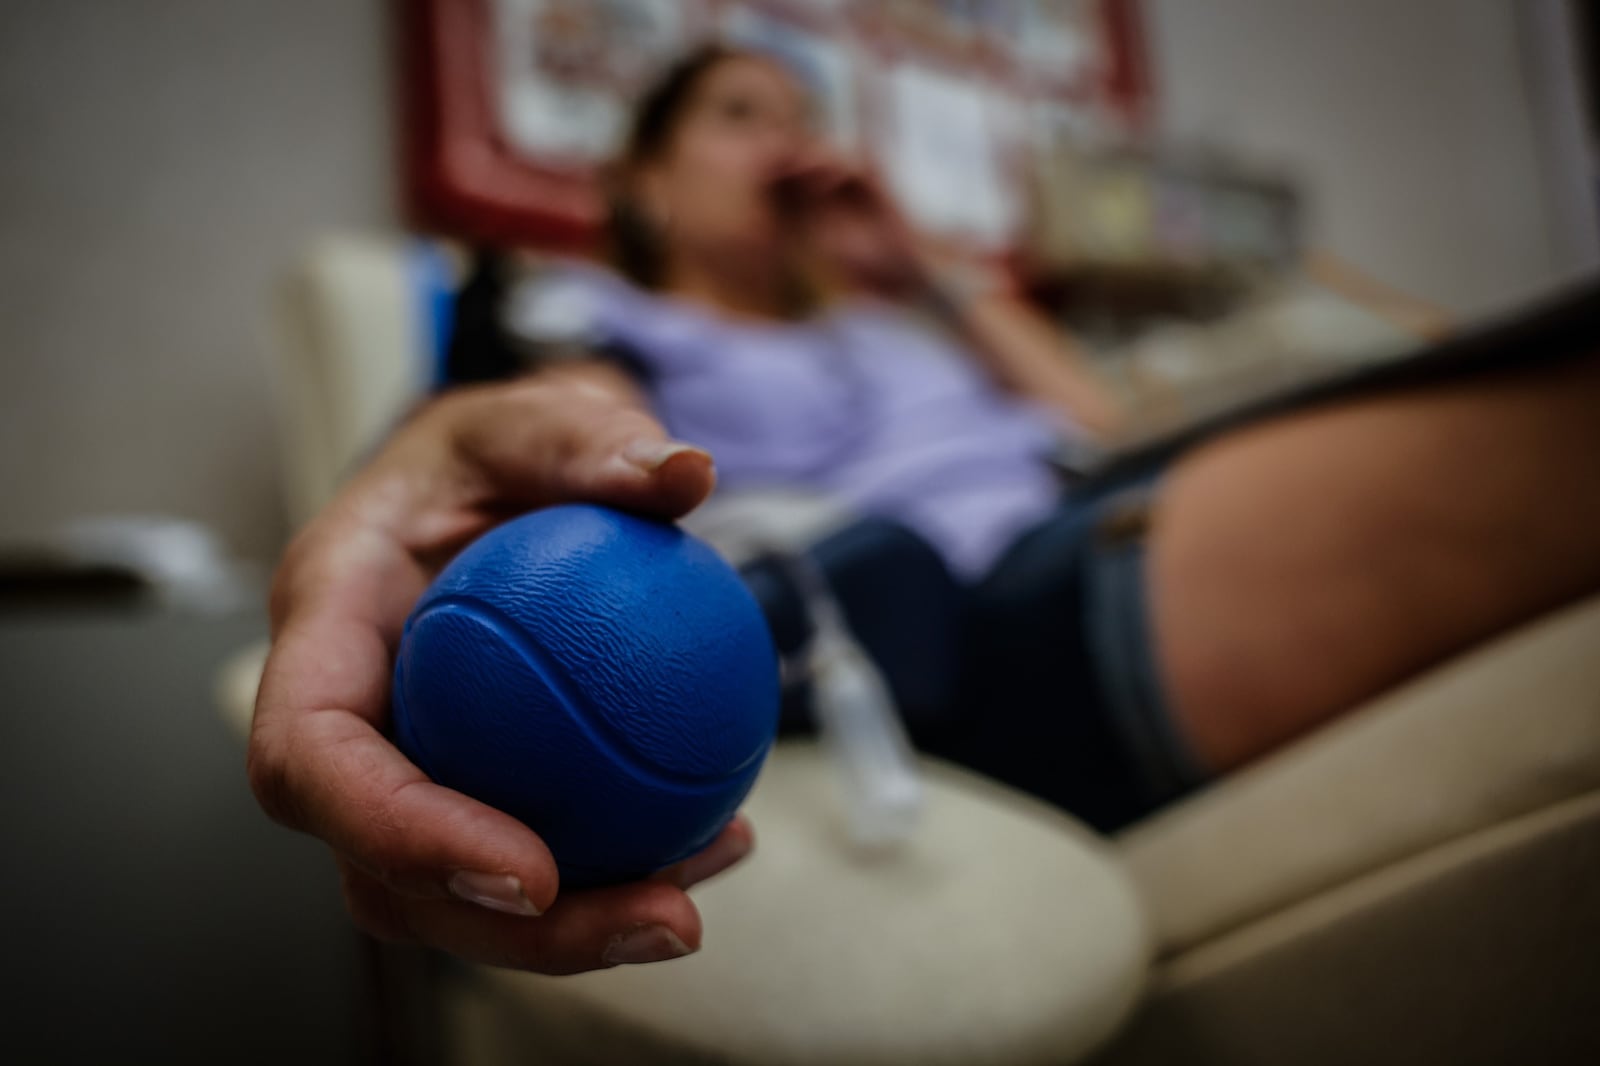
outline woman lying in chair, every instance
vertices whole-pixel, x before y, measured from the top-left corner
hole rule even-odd
[[[553,971],[599,967],[618,930],[669,932],[645,938],[666,958],[699,944],[698,916],[680,887],[725,867],[749,849],[749,828],[738,821],[706,852],[653,883],[560,895],[548,853],[525,826],[431,783],[384,740],[388,668],[400,622],[442,560],[508,513],[581,498],[676,518],[723,486],[804,488],[834,495],[877,523],[868,540],[816,549],[847,605],[943,596],[947,608],[894,612],[882,631],[964,617],[963,629],[908,642],[921,648],[959,642],[959,699],[921,727],[923,744],[1050,798],[1103,827],[1121,824],[1210,776],[1224,773],[1479,641],[1600,586],[1600,311],[1591,295],[1569,303],[1559,329],[1489,336],[1462,349],[1461,371],[1322,399],[1212,436],[1142,472],[1135,495],[1065,496],[1047,458],[1059,436],[1106,428],[1116,417],[1049,331],[1001,291],[940,276],[872,179],[819,154],[809,133],[807,96],[779,64],[753,54],[712,50],[685,61],[642,104],[618,177],[613,239],[622,277],[574,267],[557,288],[512,299],[512,326],[580,306],[592,357],[524,379],[454,389],[417,414],[291,547],[274,586],[275,642],[259,698],[251,754],[252,781],[268,812],[335,845],[354,913],[379,934],[417,938],[462,955]],[[947,342],[892,303],[922,296],[966,345]],[[511,359],[461,376],[511,378],[521,368]],[[918,672],[884,664],[904,699]],[[909,567],[899,575],[869,561],[893,556]]]
[[[1066,499],[1052,458],[1063,442],[1110,427],[1116,413],[1062,336],[1019,299],[971,268],[958,280],[926,250],[873,177],[824,152],[811,127],[812,102],[782,65],[756,54],[711,47],[682,60],[642,99],[612,182],[609,252],[614,270],[568,264],[511,289],[501,308],[495,284],[485,288],[487,327],[451,352],[455,380],[501,380],[537,367],[651,412],[671,433],[717,457],[719,493],[784,489],[826,499],[860,519],[811,548],[857,636],[882,670],[919,746],[967,762],[1068,805],[1099,825],[1124,821],[1193,780],[1188,770],[1152,765],[1154,794],[1124,795],[1129,779],[1102,720],[1084,715],[1056,749],[1073,754],[1028,772],[1038,746],[1024,731],[969,728],[992,702],[1062,705],[1102,704],[1085,664],[1048,653],[1049,669],[1021,672],[988,656],[1026,639],[1042,623],[1031,597],[985,614],[982,642],[967,639],[966,620],[986,603],[986,588],[1019,585],[1038,590],[1054,612],[1077,612],[1075,547],[1013,575],[1012,552],[1031,535],[1073,540],[1088,511],[1081,501]],[[744,568],[784,653],[800,654],[809,630],[805,611],[784,564],[762,559]],[[1029,633],[1007,637],[1000,629],[1025,613]],[[1188,755],[1175,750],[1162,757],[1187,767]],[[494,327],[501,312],[510,343]]]

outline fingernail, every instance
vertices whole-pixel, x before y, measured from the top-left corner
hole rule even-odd
[[[691,949],[667,927],[660,925],[645,925],[620,934],[612,938],[601,958],[608,965],[639,964],[664,961],[685,956],[692,953]]]
[[[637,438],[623,447],[622,455],[625,460],[648,473],[652,473],[659,469],[669,460],[675,456],[685,453],[696,453],[711,458],[704,450],[682,442],[644,438]]]
[[[466,871],[458,871],[449,878],[447,886],[452,895],[463,901],[504,913],[528,917],[537,916],[541,913],[526,896],[519,880],[515,876]]]

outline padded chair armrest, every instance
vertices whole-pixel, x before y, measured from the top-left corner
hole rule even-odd
[[[1162,956],[1171,956],[1251,921],[1420,851],[1600,788],[1600,596],[1536,621],[1437,668],[1298,743],[1122,833],[1118,844],[1146,903]]]

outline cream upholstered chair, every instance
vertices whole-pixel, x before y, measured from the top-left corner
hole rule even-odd
[[[781,749],[750,802],[763,843],[747,867],[697,891],[707,918],[706,951],[683,962],[558,980],[484,970],[453,971],[441,984],[447,1048],[458,1062],[1073,1062],[1089,1052],[1096,1063],[1600,1062],[1600,775],[1600,599],[1575,605],[1491,642],[1104,844],[1088,840],[1070,820],[952,768],[930,765],[938,790],[927,838],[877,864],[836,844],[824,761],[805,745]],[[325,241],[298,267],[286,311],[299,351],[284,353],[299,397],[329,385],[296,416],[326,420],[310,433],[329,465],[299,478],[302,515],[415,393],[423,334],[402,244]],[[1131,1008],[1143,984],[1142,1001],[1116,1040],[1091,1052]],[[291,461],[313,462],[310,444],[290,442]],[[352,397],[363,406],[345,420],[338,407]],[[254,691],[244,669],[234,695]]]
[[[1159,944],[1151,984],[1136,1022],[1099,1061],[1109,1066],[1176,1062],[1238,1066],[1272,1063],[1579,1063],[1600,1061],[1600,804],[1600,598],[1592,598],[1516,630],[1409,683],[1303,741],[1123,834],[1116,844],[1141,891]]]
[[[763,845],[739,873],[697,890],[709,926],[707,951],[677,963],[516,985],[516,976],[483,970],[456,972],[439,985],[449,1026],[442,1038],[461,1061],[496,1057],[496,1049],[539,1047],[541,1056],[606,1063],[704,1056],[756,1063],[828,1061],[1042,1063],[1080,1056],[1107,1039],[1136,1003],[1150,951],[1139,898],[1109,848],[1064,815],[951,767],[928,763],[924,823],[908,846],[862,851],[847,840],[831,759],[814,745],[796,742],[776,749],[750,802]],[[281,307],[284,450],[291,509],[303,519],[330,497],[340,478],[426,388],[436,362],[437,333],[417,308],[435,304],[417,242],[331,237],[318,242],[292,270]],[[225,671],[221,684],[236,721],[246,722],[263,650],[243,652]],[[502,989],[510,1009],[498,1009],[484,988]]]

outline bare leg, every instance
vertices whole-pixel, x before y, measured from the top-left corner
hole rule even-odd
[[[1177,466],[1163,490],[1150,545],[1151,607],[1158,659],[1179,720],[1204,763],[1218,771],[1236,766],[1476,642],[1600,587],[1600,358],[1387,395],[1285,418],[1221,439]]]

